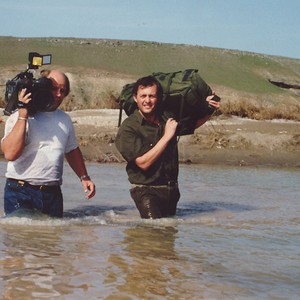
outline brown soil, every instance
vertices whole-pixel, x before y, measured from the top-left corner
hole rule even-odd
[[[226,118],[220,116],[211,119],[204,125],[196,130],[194,134],[180,137],[179,142],[180,161],[184,163],[218,164],[223,165],[254,166],[295,167],[300,167],[300,126],[299,122],[286,121],[279,120],[275,121],[257,121],[232,117]],[[118,128],[118,110],[103,110],[81,110],[70,112],[75,128],[80,146],[85,159],[88,161],[103,163],[116,162],[125,162],[116,149],[114,143],[115,138]],[[3,121],[0,125],[1,134],[3,135],[4,122],[6,118],[3,116]]]

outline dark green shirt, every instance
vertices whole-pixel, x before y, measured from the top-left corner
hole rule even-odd
[[[165,122],[161,121],[159,125],[157,125],[147,122],[137,110],[125,120],[124,120],[118,132],[116,139],[116,147],[128,163],[126,169],[130,183],[134,184],[153,185],[165,185],[169,180],[177,181],[178,175],[178,153],[176,136],[170,141],[162,155],[153,164],[148,170],[144,171],[139,168],[135,163],[135,159],[141,156],[153,148],[163,135],[164,132]]]

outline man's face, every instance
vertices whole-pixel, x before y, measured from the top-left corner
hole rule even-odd
[[[56,71],[51,71],[48,77],[48,78],[52,80],[52,86],[53,86],[52,90],[52,94],[54,98],[54,102],[52,108],[52,110],[54,110],[58,108],[62,102],[66,95],[66,79],[63,73]]]
[[[145,117],[154,115],[155,109],[157,105],[158,100],[157,95],[157,88],[156,84],[151,86],[143,87],[145,86],[139,86],[137,91],[137,95],[133,97],[140,111]]]

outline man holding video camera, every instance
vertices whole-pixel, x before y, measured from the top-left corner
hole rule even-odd
[[[177,181],[179,168],[177,140],[176,130],[178,123],[175,119],[170,118],[165,122],[159,112],[158,106],[162,100],[163,92],[160,83],[152,76],[147,76],[137,80],[133,87],[132,94],[138,109],[123,122],[116,137],[116,145],[118,149],[127,162],[126,168],[129,180],[132,185],[130,191],[131,195],[142,218],[152,219],[175,216],[180,194]],[[207,96],[206,101],[215,108],[219,108],[220,102],[213,100],[214,94]],[[196,128],[202,125],[212,116],[209,114],[198,120],[195,127]]]
[[[27,93],[25,88],[20,91],[18,98],[18,110],[11,114],[6,123],[4,136],[1,142],[1,147],[5,157],[8,161],[6,176],[7,178],[4,193],[4,204],[5,216],[19,209],[25,209],[36,210],[52,217],[63,217],[63,199],[61,189],[64,159],[65,156],[71,167],[80,179],[87,199],[91,198],[96,194],[95,186],[88,175],[81,151],[78,145],[73,125],[69,116],[64,112],[58,108],[69,92],[70,86],[68,78],[65,74],[58,70],[52,70],[50,71],[45,71],[42,76],[49,78],[52,82],[52,87],[53,103],[50,109],[46,111],[38,111],[31,115],[27,105],[31,101],[32,93]]]

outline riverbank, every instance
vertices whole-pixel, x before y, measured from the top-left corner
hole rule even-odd
[[[180,161],[183,163],[255,166],[294,167],[300,167],[300,141],[299,122],[279,120],[265,121],[260,121],[231,117],[229,118],[221,116],[212,119],[204,125],[196,130],[193,135],[180,137],[179,144]],[[73,111],[69,113],[73,121],[80,146],[85,159],[89,161],[102,163],[117,162],[125,162],[115,147],[114,142],[118,127],[118,118],[119,111],[110,109],[102,109],[100,110],[81,110]],[[3,122],[0,124],[1,136],[2,138],[4,125],[6,117],[3,117]],[[123,112],[123,121],[126,116]]]
[[[258,121],[233,117],[229,118],[219,116],[209,121],[204,125],[196,130],[193,135],[180,137],[179,142],[180,161],[184,163],[238,165],[245,166],[249,165],[300,167],[300,141],[299,122],[279,120],[273,121]],[[82,150],[86,159],[91,161],[106,162],[123,162],[122,158],[116,149],[114,143],[115,136],[117,132],[118,116],[119,110],[107,110],[84,110],[69,112],[72,117],[80,144]],[[126,116],[123,112],[123,121]]]

